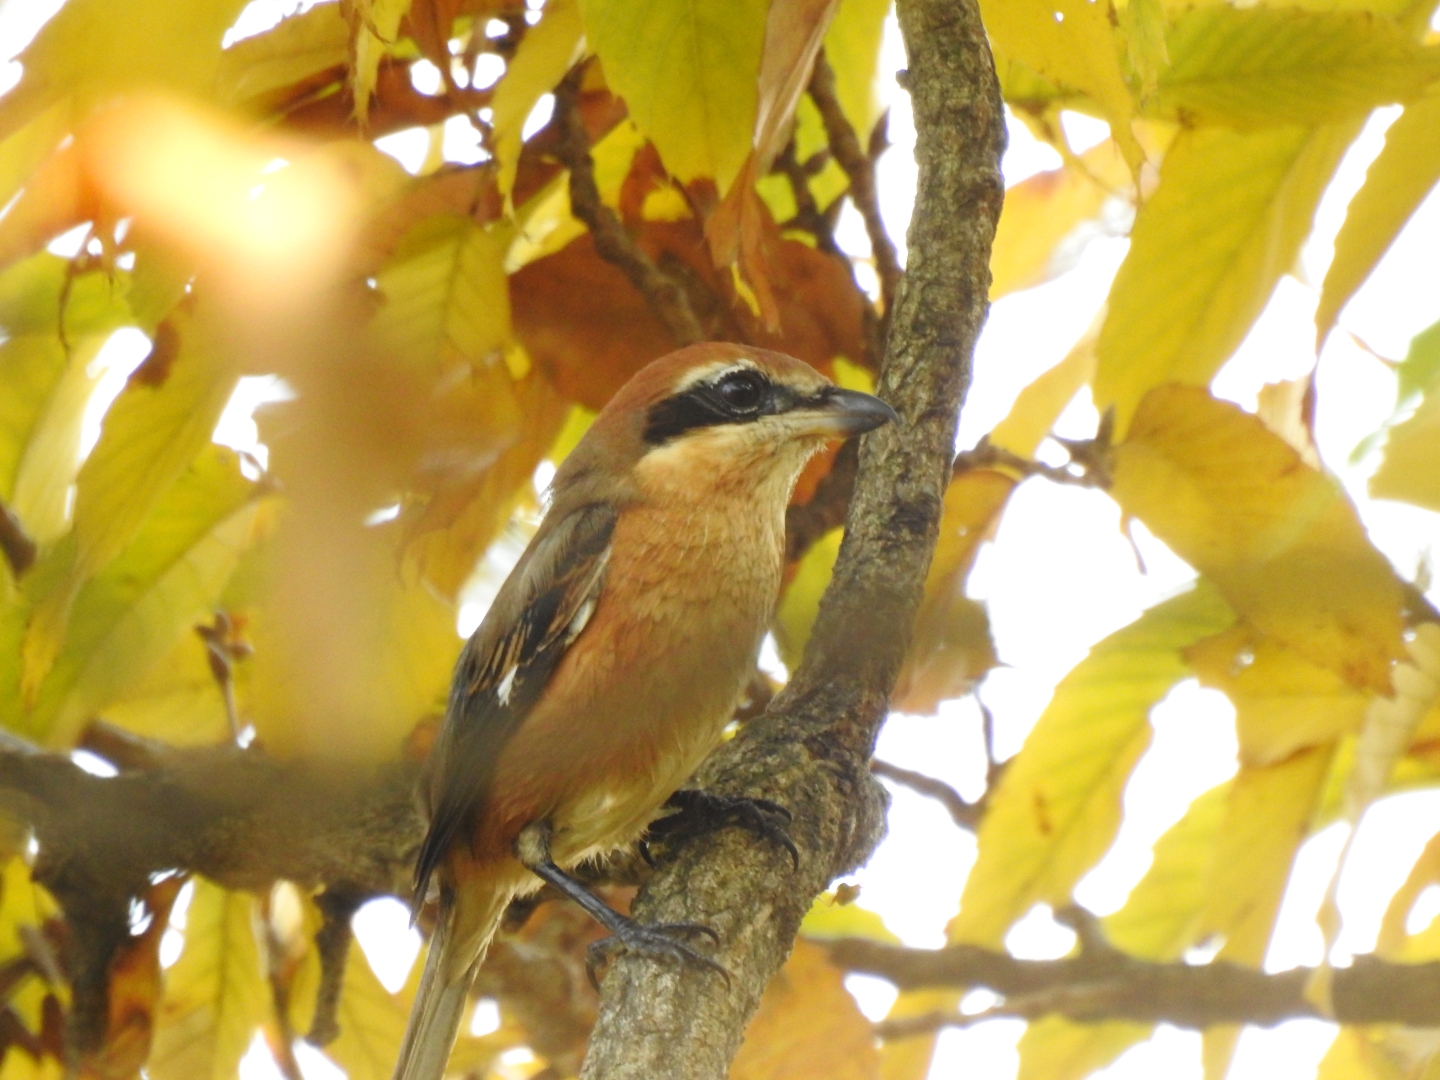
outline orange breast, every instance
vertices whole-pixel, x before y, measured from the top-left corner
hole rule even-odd
[[[703,505],[627,508],[617,522],[605,585],[593,616],[558,667],[540,702],[501,753],[489,803],[479,816],[475,855],[504,855],[524,824],[544,817],[554,821],[556,858],[561,863],[630,842],[663,802],[713,748],[749,676],[779,588],[784,524],[779,514],[756,515],[753,502],[737,507],[725,500]]]

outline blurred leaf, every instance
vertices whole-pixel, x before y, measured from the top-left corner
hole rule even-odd
[[[1147,101],[1153,96],[1158,84],[1160,74],[1170,62],[1166,41],[1167,21],[1163,0],[1130,0],[1119,13],[1120,24],[1125,36],[1127,55],[1140,83],[1142,101]]]
[[[991,300],[1042,284],[1070,267],[1060,260],[1066,240],[1097,218],[1107,201],[1127,195],[1131,186],[1128,170],[1113,141],[1106,140],[1061,168],[1039,172],[1008,188],[991,255]]]
[[[103,97],[150,87],[205,94],[213,84],[224,32],[233,24],[247,0],[189,0],[178,5],[170,0],[68,0],[19,56],[24,72],[19,84],[0,101],[0,137],[8,136],[54,102],[70,97],[72,122],[80,120]]]
[[[74,520],[75,551],[64,582],[37,601],[25,644],[25,681],[27,696],[33,695],[61,647],[71,607],[81,587],[103,570],[134,538],[149,514],[181,473],[210,442],[211,436],[238,377],[211,337],[197,322],[188,320],[182,326],[171,323],[161,330],[149,359],[134,372],[104,420],[99,441],[76,477]]]
[[[418,983],[421,964],[413,965],[410,978],[399,994],[392,994],[380,983],[358,942],[352,941],[336,1017],[339,1028],[338,1038],[324,1047],[325,1053],[345,1070],[348,1080],[389,1080],[393,1071]]]
[[[1136,761],[1150,741],[1149,711],[1187,672],[1180,650],[1229,626],[1235,617],[1213,588],[1205,584],[1164,602],[1091,648],[1090,655],[1065,677],[995,791],[978,833],[978,857],[966,883],[959,914],[949,927],[950,940],[999,947],[1011,925],[1036,903],[1067,904],[1072,887],[1108,849],[1121,819],[1121,794]]]
[[[122,942],[111,961],[108,986],[108,1015],[103,1047],[96,1053],[88,1055],[81,1063],[81,1076],[105,1078],[138,1076],[149,1054],[162,987],[159,951],[173,904],[185,881],[181,875],[172,875],[151,885],[144,895],[144,911],[149,920],[145,929]]]
[[[1414,97],[1440,74],[1440,50],[1423,47],[1393,19],[1370,11],[1314,11],[1276,7],[1239,8],[1218,4],[1199,7],[1178,16],[1166,38],[1171,64],[1159,77],[1159,104],[1192,123],[1226,123],[1243,129],[1284,124],[1314,125],[1362,115],[1376,106]]]
[[[1415,335],[1411,340],[1405,357],[1396,370],[1397,378],[1397,403],[1402,404],[1423,393],[1428,386],[1440,379],[1440,323],[1435,323]]]
[[[528,29],[496,88],[492,99],[494,155],[498,166],[497,182],[500,193],[509,198],[520,158],[522,127],[537,101],[556,86],[583,52],[584,32],[577,0],[549,0],[543,9],[539,23]]]
[[[519,426],[514,430],[492,423],[490,431],[494,446],[487,458],[471,456],[459,466],[425,483],[426,498],[405,515],[404,562],[444,597],[454,600],[486,550],[523,499],[531,492],[530,483],[540,462],[548,455],[569,413],[570,407],[538,372],[533,372],[514,386]],[[490,386],[488,381],[474,389],[482,409]],[[507,382],[504,392],[510,394],[508,373],[498,375]]]
[[[1354,764],[1346,781],[1346,815],[1352,825],[1357,825],[1363,812],[1388,789],[1396,766],[1410,745],[1423,720],[1440,704],[1440,625],[1424,621],[1415,627],[1404,644],[1409,656],[1393,668],[1393,696],[1376,695],[1368,704],[1356,743]]]
[[[1280,277],[1292,267],[1312,224],[1316,206],[1339,161],[1359,129],[1359,121],[1311,130],[1286,128],[1244,134],[1221,128],[1186,129],[1177,136],[1162,167],[1160,185],[1137,213],[1129,253],[1111,287],[1106,320],[1097,343],[1098,365],[1094,386],[1097,408],[1117,407],[1117,430],[1123,432],[1145,392],[1172,380],[1204,386],[1250,330]]]
[[[1440,453],[1440,379],[1432,379],[1413,414],[1386,430],[1383,458],[1369,481],[1369,494],[1374,498],[1399,500],[1432,510],[1440,510],[1440,468],[1436,467]],[[1402,385],[1414,386],[1429,364],[1430,338],[1422,345],[1420,340],[1428,331],[1417,337],[1412,345],[1413,365],[1408,357],[1401,369]]]
[[[42,162],[48,158],[66,135],[71,112],[63,100],[48,107],[23,124],[0,143],[0,205],[7,205],[30,179]]]
[[[161,500],[127,549],[77,594],[62,647],[28,715],[8,720],[28,735],[57,746],[66,746],[84,723],[141,679],[202,621],[206,620],[243,552],[267,530],[275,505],[240,475],[234,453],[211,445],[185,470]],[[62,561],[74,550],[61,548],[53,558]]]
[[[1386,130],[1384,147],[1368,168],[1365,182],[1347,207],[1345,220],[1335,240],[1335,253],[1325,278],[1315,318],[1318,341],[1323,342],[1347,303],[1368,277],[1412,215],[1440,179],[1440,92],[1433,92],[1407,105],[1403,114]]]
[[[298,83],[310,76],[345,64],[350,51],[350,32],[339,5],[326,3],[286,17],[268,31],[236,42],[222,53],[216,78],[216,97],[224,104],[239,105]]]
[[[377,276],[384,303],[375,319],[375,335],[397,356],[413,364],[435,366],[445,361],[463,360],[475,366],[495,362],[509,337],[509,293],[503,262],[506,247],[497,235],[466,217],[440,213],[421,222],[400,243],[391,262]]]
[[[1044,372],[1019,392],[1006,417],[990,432],[989,443],[1023,457],[1032,456],[1079,391],[1093,376],[1095,368],[1095,332],[1093,328],[1083,335],[1060,362]]]
[[[1383,917],[1375,948],[1376,955],[1385,959],[1396,960],[1406,953],[1407,938],[1413,937],[1407,931],[1408,918],[1419,896],[1433,885],[1440,885],[1440,833],[1430,839],[1415,862],[1401,887],[1391,897]],[[1423,958],[1407,954],[1404,958],[1412,961]]]
[[[816,56],[839,6],[839,0],[772,0],[769,7],[758,78],[758,95],[754,137],[755,171],[758,176],[765,174],[790,137],[796,107],[808,84]]]
[[[351,26],[350,82],[354,105],[354,117],[363,127],[367,114],[370,97],[375,88],[380,63],[387,51],[398,42],[400,24],[410,7],[411,0],[350,0],[343,9]]]
[[[1358,731],[1371,695],[1348,685],[1340,676],[1244,625],[1194,644],[1185,655],[1203,685],[1224,691],[1235,707],[1241,762],[1259,766],[1276,764],[1302,748],[1328,744]]]
[[[987,0],[981,6],[985,26],[999,52],[1023,64],[1044,79],[1087,95],[1106,114],[1114,137],[1132,166],[1137,168],[1144,156],[1129,126],[1136,106],[1120,68],[1118,45],[1107,7],[1084,0]]]
[[[799,562],[781,597],[774,621],[774,631],[781,660],[792,670],[798,666],[819,608],[820,601],[830,580],[843,536],[843,529],[835,528],[815,541]]]
[[[621,271],[598,256],[587,233],[557,253],[530,263],[510,277],[515,333],[538,368],[543,370],[564,397],[597,411],[626,380],[648,362],[674,349],[673,338]],[[865,357],[864,306],[868,301],[855,289],[846,263],[795,240],[781,240],[772,258],[770,283],[779,306],[781,333],[770,334],[736,297],[731,275],[717,273],[703,247],[704,238],[696,221],[641,223],[635,234],[636,245],[658,263],[683,267],[726,301],[709,331],[716,340],[746,340],[803,359],[824,372],[836,356],[858,361]]]
[[[589,45],[601,58],[607,83],[625,100],[634,123],[657,147],[668,171],[683,183],[703,177],[712,178],[722,195],[728,189],[750,150],[756,114],[757,88],[768,6],[764,0],[580,0]]]
[[[177,746],[196,746],[223,742],[232,736],[222,694],[208,663],[204,644],[196,634],[182,634],[169,653],[146,674],[135,680],[104,707],[104,719],[107,723],[141,736]]]
[[[1049,1016],[1029,1022],[1017,1045],[1019,1060],[1017,1080],[1080,1080],[1109,1065],[1126,1049],[1150,1037],[1154,1028],[1150,1025],[1121,1021],[1101,1021],[1094,1023],[1081,1023],[1058,1016]]]
[[[1402,587],[1386,559],[1372,545],[1339,483],[1304,464],[1297,452],[1252,415],[1197,388],[1171,385],[1151,391],[1140,405],[1127,440],[1115,449],[1113,494],[1126,516],[1133,516],[1213,582],[1237,612],[1261,632],[1342,676],[1351,686],[1389,693],[1391,663],[1402,654]]]
[[[184,948],[178,961],[167,973],[148,1074],[155,1080],[231,1080],[254,1035],[269,1010],[270,992],[257,939],[259,914],[256,899],[249,893],[227,891],[203,878],[195,878],[195,892],[187,910]]]
[[[1343,1026],[1319,1065],[1315,1080],[1404,1080],[1409,1075],[1384,1052],[1379,1040],[1372,1037],[1371,1030],[1363,1027]]]
[[[820,941],[849,937],[860,937],[869,940],[898,945],[902,942],[886,925],[882,916],[856,903],[837,903],[833,893],[826,893],[816,898],[802,923],[800,932],[803,936]]]
[[[879,1060],[868,1022],[843,986],[843,974],[829,963],[824,947],[798,939],[785,965],[772,979],[750,1024],[730,1071],[731,1080],[807,1080],[816,1076],[831,1080],[879,1080]]]
[[[110,282],[102,272],[87,272],[72,279],[65,308],[65,342],[59,337],[61,302],[69,267],[64,260],[44,252],[0,273],[0,324],[9,336],[0,346],[0,494],[20,518],[32,538],[43,544],[56,540],[69,526],[70,487],[78,469],[83,417],[101,375],[89,366],[112,331],[128,319],[124,281]]]
[[[878,88],[880,55],[886,16],[890,8],[890,0],[840,0],[824,39],[824,49],[836,78],[836,97],[845,116],[855,130],[862,146],[866,144],[882,111],[882,99]],[[803,160],[810,155],[806,151],[800,156]]]
[[[1283,762],[1267,766],[1242,766],[1229,789],[1227,808],[1204,888],[1206,902],[1197,921],[1197,939],[1214,933],[1225,940],[1217,958],[1257,967],[1264,958],[1296,850],[1309,834],[1334,754],[1334,745],[1304,749]]]

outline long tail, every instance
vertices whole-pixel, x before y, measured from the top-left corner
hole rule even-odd
[[[466,1007],[470,987],[510,898],[508,890],[466,890],[457,898],[444,897],[392,1080],[442,1080]]]

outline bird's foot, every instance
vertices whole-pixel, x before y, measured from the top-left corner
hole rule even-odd
[[[702,834],[728,827],[738,827],[785,850],[798,870],[800,861],[799,852],[785,828],[794,818],[787,808],[770,800],[721,795],[697,789],[683,789],[674,793],[664,806],[673,812],[652,822],[639,848],[642,857],[653,866],[651,844],[675,845]]]
[[[606,966],[616,954],[622,952],[654,959],[670,960],[719,974],[729,986],[732,977],[726,968],[697,950],[685,940],[685,936],[705,936],[718,946],[720,937],[710,927],[693,923],[667,923],[644,925],[616,914],[607,927],[612,930],[612,935],[594,942],[586,951],[586,970],[590,983],[598,992],[600,988],[598,970]]]

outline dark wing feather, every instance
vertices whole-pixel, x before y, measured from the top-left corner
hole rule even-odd
[[[417,908],[423,903],[432,873],[453,844],[473,831],[474,815],[486,796],[500,751],[526,717],[570,643],[578,635],[598,599],[602,587],[616,515],[609,505],[591,504],[577,508],[555,522],[547,521],[502,587],[489,613],[463,650],[455,668],[445,721],[432,753],[429,776],[430,823],[417,860],[414,901]]]

